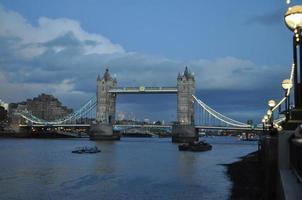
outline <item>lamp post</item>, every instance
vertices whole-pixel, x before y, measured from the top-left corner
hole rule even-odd
[[[289,7],[287,12],[286,12],[284,16],[284,20],[288,28],[294,33],[293,40],[293,51],[294,73],[294,78],[293,76],[294,82],[293,81],[294,88],[294,97],[295,105],[294,109],[296,110],[298,109],[302,109],[302,44],[301,40],[302,40],[301,34],[302,24],[302,7],[301,5],[297,5],[295,6]]]
[[[265,129],[265,125],[266,121],[263,117],[262,121],[262,125],[263,131],[263,133]]]
[[[282,82],[282,88],[284,89],[285,93],[286,100],[285,101],[285,110],[286,116],[289,109],[290,95],[289,96],[288,92],[292,87],[293,85],[291,80],[289,79],[284,79]]]
[[[269,100],[268,102],[269,110],[267,111],[267,115],[269,118],[270,126],[270,130],[274,129],[273,128],[273,119],[274,121],[273,113],[272,109],[276,106],[276,104],[275,100]]]

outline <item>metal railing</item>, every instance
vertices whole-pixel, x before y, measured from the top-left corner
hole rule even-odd
[[[153,90],[151,89],[158,90],[164,90],[169,89],[173,90],[178,88],[176,87],[149,87],[142,86],[138,87],[116,87],[111,89],[126,90],[137,90],[141,88],[142,87],[146,89]]]
[[[290,163],[291,167],[296,175],[299,181],[302,182],[302,138],[292,138],[290,141]]]
[[[142,86],[138,87],[116,87],[109,90],[109,93],[145,93],[143,92],[150,93],[177,93],[177,87],[149,87]]]

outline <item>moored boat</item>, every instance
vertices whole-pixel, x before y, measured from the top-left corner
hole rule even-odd
[[[86,147],[79,147],[72,151],[72,153],[76,153],[80,154],[85,153],[97,153],[102,151],[100,150],[95,146],[93,147],[89,147],[85,146]]]
[[[212,149],[212,145],[211,145],[208,143],[204,141],[199,141],[201,142],[194,142],[182,144],[179,145],[178,148],[180,151],[195,151],[193,152],[207,151]]]

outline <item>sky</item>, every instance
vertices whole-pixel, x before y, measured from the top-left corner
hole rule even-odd
[[[292,33],[284,26],[283,15],[288,8],[283,0],[260,0],[248,1],[230,0],[226,1],[216,0],[75,0],[26,0],[0,0],[0,99],[9,102],[19,102],[38,95],[42,92],[52,94],[66,105],[76,109],[95,94],[97,74],[103,75],[106,67],[117,78],[118,86],[175,86],[178,73],[183,72],[186,66],[195,74],[196,86],[196,95],[214,109],[232,118],[246,122],[249,118],[258,123],[266,111],[268,99],[280,99],[284,93],[281,88],[281,81],[289,76],[291,63]],[[140,119],[144,119],[172,121],[176,120],[176,95],[120,95],[117,99],[117,112],[123,111]],[[293,4],[302,2],[292,0]]]

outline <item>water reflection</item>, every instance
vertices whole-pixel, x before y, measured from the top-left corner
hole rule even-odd
[[[0,155],[1,162],[0,169],[0,199],[116,199],[183,199],[187,198],[208,199],[227,199],[231,184],[225,173],[225,168],[219,164],[233,162],[239,157],[256,150],[257,146],[253,143],[246,143],[238,141],[230,137],[207,138],[212,145],[214,150],[200,153],[188,152],[179,152],[176,145],[171,143],[169,138],[124,138],[120,141],[114,142],[96,142],[85,139],[60,139],[56,140],[32,139],[0,139],[1,148]],[[77,146],[96,146],[103,152],[96,154],[72,154],[71,151]]]

